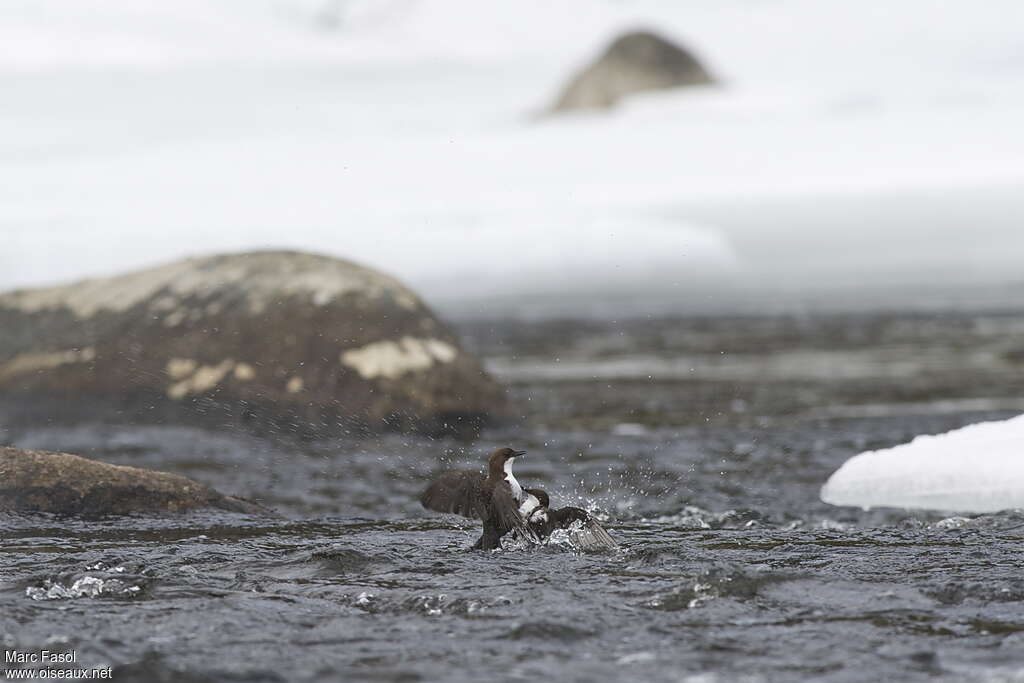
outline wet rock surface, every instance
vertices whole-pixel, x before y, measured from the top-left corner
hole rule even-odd
[[[117,277],[85,281],[52,288],[16,291],[0,295],[0,388],[22,420],[93,420],[113,412],[154,423],[246,424],[258,429],[303,430],[312,435],[350,431],[408,430],[429,432],[476,431],[485,420],[506,415],[504,393],[417,295],[393,278],[344,260],[297,252],[254,252],[185,260]]]
[[[116,515],[177,513],[210,508],[250,514],[273,515],[272,511],[258,503],[224,495],[209,487],[180,475],[94,461],[71,454],[0,447],[0,512],[47,513],[93,518]]]
[[[639,92],[661,90],[687,86],[711,84],[715,81],[698,59],[689,52],[661,36],[648,31],[634,31],[622,35],[613,41],[598,59],[586,67],[567,84],[550,109],[555,112],[583,109],[597,109],[611,107],[624,97]]]

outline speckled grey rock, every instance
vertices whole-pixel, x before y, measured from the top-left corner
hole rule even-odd
[[[0,512],[36,513],[40,512],[88,517],[134,514],[164,514],[211,508],[251,514],[274,515],[273,511],[251,501],[224,495],[204,485],[179,475],[99,462],[70,454],[0,447]]]
[[[184,260],[122,276],[0,294],[0,388],[7,402],[6,413],[47,412],[47,419],[96,418],[95,411],[121,411],[131,418],[165,422],[243,423],[313,437],[340,431],[412,430],[433,433],[473,431],[485,420],[505,415],[505,394],[415,293],[391,277],[342,259],[297,252],[254,252]]]
[[[714,79],[696,57],[668,40],[648,31],[636,31],[624,34],[614,40],[600,57],[577,74],[563,90],[551,108],[553,112],[611,107],[622,98],[632,93],[714,83]]]

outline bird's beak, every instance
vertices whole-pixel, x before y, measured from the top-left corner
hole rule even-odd
[[[521,457],[525,455],[527,451],[513,451],[514,457]]]

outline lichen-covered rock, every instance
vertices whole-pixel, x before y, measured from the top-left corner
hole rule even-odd
[[[224,495],[204,485],[179,475],[99,462],[69,454],[0,447],[0,512],[47,513],[88,517],[135,514],[164,514],[211,508],[251,514],[274,514],[271,510],[251,501]]]
[[[648,31],[636,31],[619,36],[599,58],[576,75],[563,90],[552,108],[554,112],[581,109],[605,108],[613,106],[620,98],[633,93],[687,86],[712,84],[714,80],[701,63],[690,53],[662,37]]]
[[[185,260],[121,276],[0,294],[0,390],[7,398],[7,413],[22,407],[58,419],[112,408],[133,419],[160,421],[242,422],[305,435],[323,435],[338,431],[398,429],[432,432],[464,431],[505,412],[504,394],[476,360],[461,349],[455,336],[410,289],[391,277],[344,260],[296,252],[255,252]]]

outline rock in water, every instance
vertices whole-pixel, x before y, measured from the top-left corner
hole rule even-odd
[[[341,259],[296,252],[255,252],[185,260],[112,278],[90,280],[51,288],[16,291],[0,295],[0,384],[10,418],[94,419],[115,410],[130,419],[224,424],[238,422],[306,435],[323,435],[342,431],[399,429],[436,433],[473,431],[486,419],[505,414],[504,393],[475,359],[461,349],[454,335],[409,288],[389,276]]]
[[[621,98],[633,93],[695,85],[707,85],[715,81],[697,59],[684,49],[653,33],[645,31],[636,31],[619,36],[599,58],[576,75],[564,89],[552,107],[554,112],[578,109],[606,108],[612,106]]]
[[[224,495],[204,485],[179,475],[99,462],[69,454],[0,447],[0,511],[29,513],[40,512],[88,517],[133,514],[163,514],[210,508],[260,515],[274,514],[271,510],[251,501]]]

